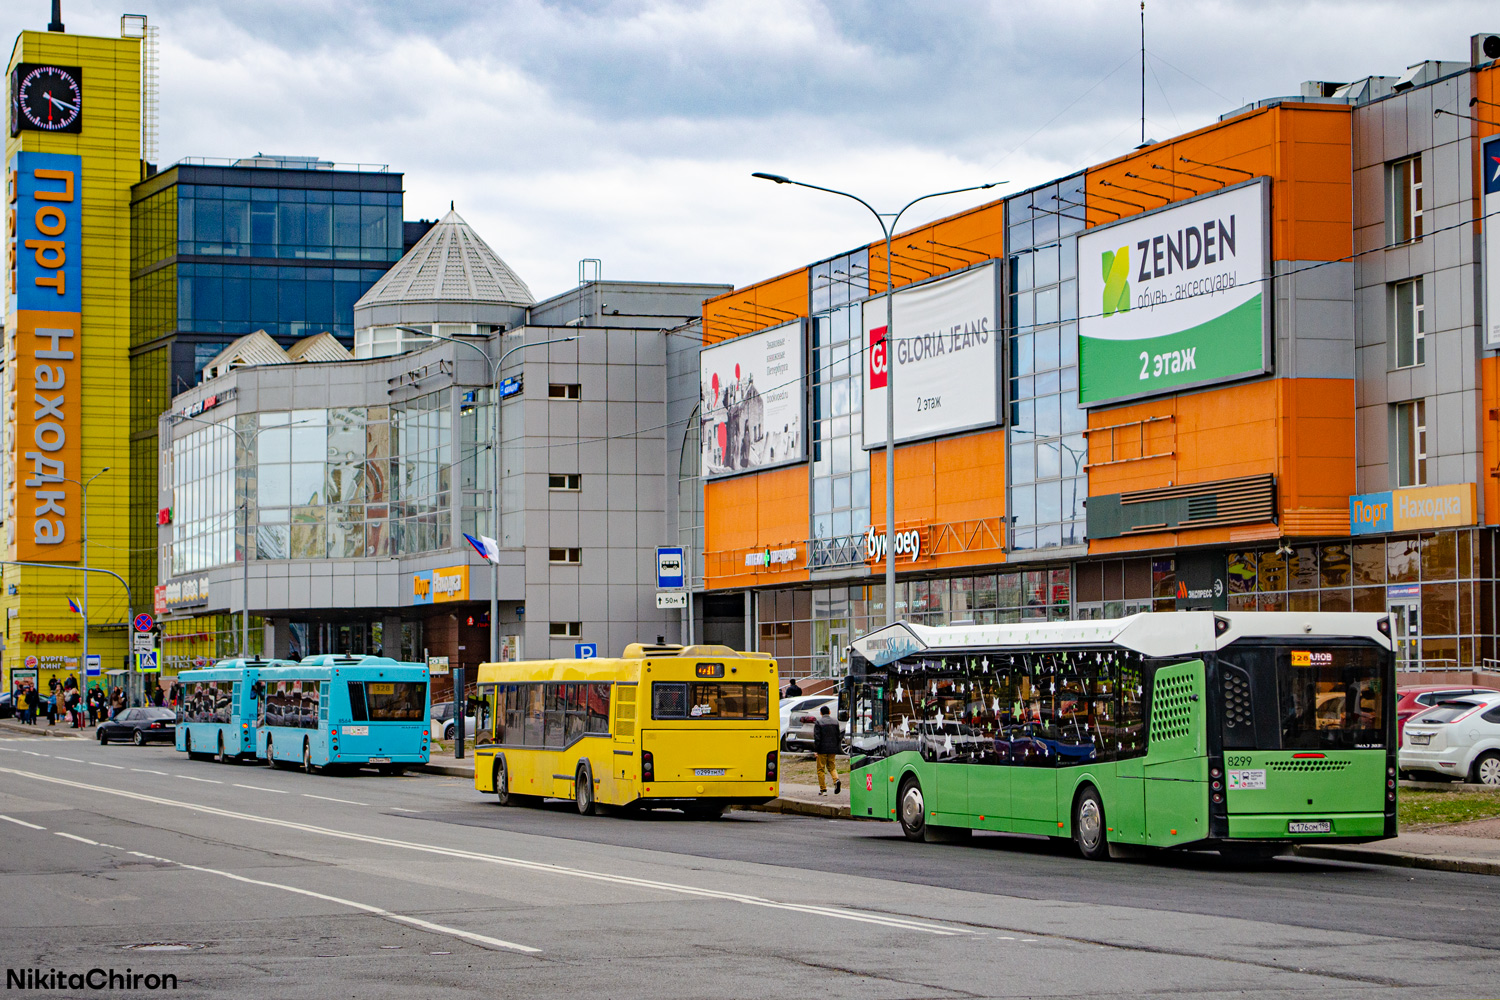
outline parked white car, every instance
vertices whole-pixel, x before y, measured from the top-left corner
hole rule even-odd
[[[1398,757],[1399,768],[1404,772],[1430,772],[1492,786],[1500,786],[1500,694],[1473,694],[1442,702],[1406,721]]]
[[[433,704],[431,708],[431,731],[434,739],[453,740],[456,727],[454,719],[454,702],[448,701]],[[467,736],[472,739],[476,733],[476,720],[472,700],[468,705],[468,711],[465,718]]]

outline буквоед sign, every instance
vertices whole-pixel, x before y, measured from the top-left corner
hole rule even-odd
[[[1265,304],[1268,291],[1269,259],[1266,234],[1269,183],[1263,179],[1087,232],[1078,239],[1080,304],[1079,334],[1080,404],[1091,405],[1257,375],[1268,370],[1269,317]]]

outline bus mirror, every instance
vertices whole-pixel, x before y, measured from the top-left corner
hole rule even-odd
[[[847,723],[851,717],[847,711],[840,711],[838,714],[838,721],[841,723]]]

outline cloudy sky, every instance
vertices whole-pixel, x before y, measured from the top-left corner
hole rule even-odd
[[[406,218],[439,217],[451,201],[542,298],[575,284],[579,258],[602,258],[605,278],[749,283],[878,237],[873,220],[852,202],[750,179],[756,169],[856,191],[883,209],[930,191],[998,179],[1016,191],[1125,151],[1139,141],[1139,0],[881,2],[872,0],[129,0],[127,8],[159,25],[161,42],[161,160],[270,153],[313,155],[341,162],[383,163],[405,173]],[[1323,2],[1319,0],[1147,0],[1146,133],[1164,139],[1258,98],[1296,93],[1300,81],[1394,74],[1426,58],[1467,60],[1469,34],[1500,30],[1500,7],[1477,0]],[[121,1],[63,0],[69,32],[117,35]],[[7,0],[0,8],[0,37],[46,27],[50,0]],[[934,203],[916,222],[976,203],[959,196]]]

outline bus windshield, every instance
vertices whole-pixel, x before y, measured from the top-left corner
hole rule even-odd
[[[1388,654],[1374,645],[1348,645],[1279,643],[1274,645],[1233,646],[1220,651],[1224,693],[1225,747],[1234,748],[1309,750],[1377,748],[1386,746],[1386,703],[1388,692],[1384,683]],[[1279,736],[1279,747],[1265,744]],[[1275,724],[1268,714],[1275,705]]]

